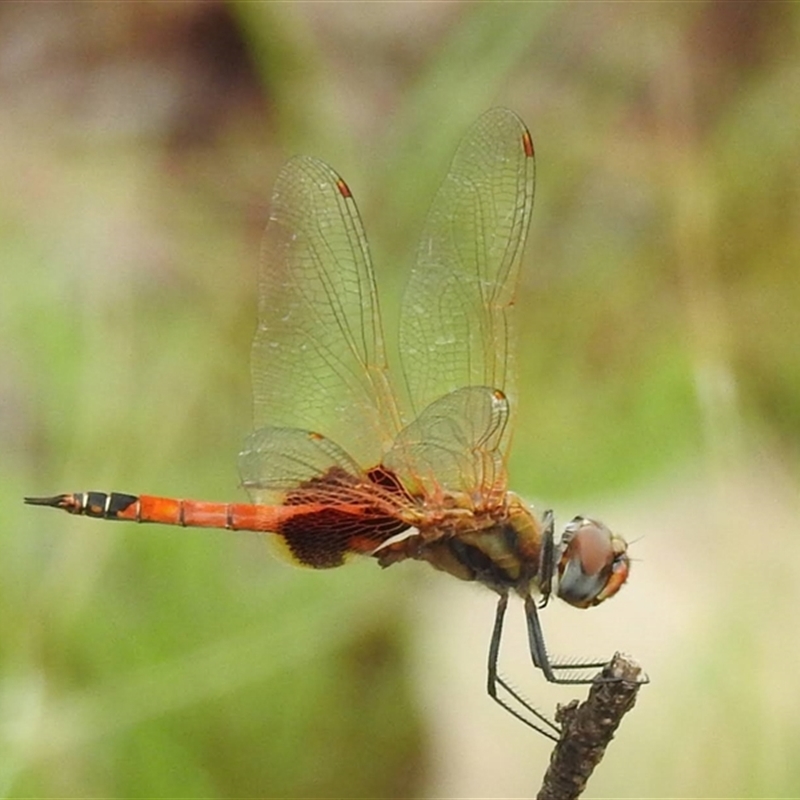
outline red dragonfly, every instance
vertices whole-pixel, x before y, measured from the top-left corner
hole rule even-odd
[[[615,594],[627,580],[630,566],[626,542],[598,521],[575,516],[556,543],[551,511],[540,520],[508,486],[506,466],[514,385],[512,330],[515,292],[532,210],[535,176],[534,149],[529,131],[513,112],[496,108],[482,115],[463,138],[428,215],[402,307],[399,339],[404,387],[402,396],[393,389],[385,346],[373,267],[361,219],[349,187],[333,169],[313,157],[295,157],[283,167],[274,188],[259,277],[259,321],[251,355],[256,429],[246,440],[239,458],[240,478],[253,503],[218,503],[116,493],[88,492],[24,499],[28,503],[104,519],[265,532],[293,563],[312,568],[338,567],[356,555],[374,557],[383,568],[407,559],[419,560],[463,580],[481,582],[499,595],[488,660],[488,694],[508,711],[554,741],[559,727],[514,690],[496,670],[504,616],[511,592],[523,598],[533,664],[553,683],[589,683],[602,661],[556,661],[547,654],[538,612],[552,593],[574,606],[586,609]]]

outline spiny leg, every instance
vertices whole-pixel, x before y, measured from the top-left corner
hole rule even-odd
[[[539,608],[545,608],[551,595],[553,576],[555,569],[555,549],[554,532],[555,518],[552,510],[546,510],[542,518],[542,546],[540,556],[538,586],[541,594],[541,598],[538,604]]]
[[[549,682],[559,684],[590,684],[598,680],[604,680],[594,674],[586,676],[574,675],[575,671],[602,668],[608,660],[594,660],[563,662],[555,662],[551,660],[547,653],[536,603],[529,594],[525,599],[525,610],[530,651],[534,666],[541,670]],[[555,673],[559,670],[570,670],[571,674],[560,676]]]
[[[553,741],[558,741],[559,727],[545,715],[532,706],[532,704],[511,687],[503,677],[498,674],[497,667],[504,617],[508,602],[508,595],[501,595],[498,602],[489,651],[488,664],[487,689],[489,696],[508,712],[528,726]],[[498,695],[498,686],[505,690],[528,714],[532,715],[536,721],[530,719],[522,712],[513,707],[509,702]]]

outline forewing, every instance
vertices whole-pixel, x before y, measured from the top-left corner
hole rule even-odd
[[[398,429],[397,414],[389,382],[375,282],[368,246],[358,211],[347,185],[329,166],[311,157],[295,157],[284,166],[274,186],[269,221],[265,232],[259,280],[259,321],[251,355],[256,427],[277,426],[326,431],[345,445],[361,464],[375,463]]]
[[[416,262],[403,302],[400,338],[404,371],[412,403],[417,413],[437,399],[463,386],[486,386],[503,390],[513,401],[515,392],[512,359],[512,305],[533,202],[535,172],[532,141],[524,124],[511,110],[493,109],[479,118],[459,145],[449,171],[431,206],[419,246]]]

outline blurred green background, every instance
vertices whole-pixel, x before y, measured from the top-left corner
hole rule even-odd
[[[0,794],[11,797],[512,797],[536,792],[550,749],[484,696],[485,657],[494,597],[413,564],[382,572],[372,562],[320,574],[274,563],[257,536],[102,523],[22,506],[21,496],[96,489],[234,501],[246,497],[237,485],[236,452],[250,428],[249,346],[255,323],[255,278],[271,183],[285,159],[298,151],[324,158],[345,176],[358,199],[372,246],[390,332],[425,212],[462,132],[493,104],[514,108],[532,129],[538,159],[537,196],[519,299],[521,399],[510,474],[516,491],[569,517],[595,514],[635,542],[631,583],[612,603],[587,613],[551,605],[544,616],[551,652],[580,655],[633,652],[652,676],[589,786],[591,796],[795,796],[800,782],[798,454],[800,426],[800,5],[792,3],[593,4],[358,3],[3,4],[0,17]],[[580,693],[545,687],[529,666],[519,610],[513,609],[503,669],[545,708]]]

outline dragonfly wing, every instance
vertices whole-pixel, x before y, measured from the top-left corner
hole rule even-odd
[[[383,465],[399,477],[406,489],[413,494],[435,498],[443,492],[462,492],[489,504],[503,496],[506,488],[505,466],[502,454],[509,413],[509,403],[501,391],[487,387],[472,387],[459,389],[433,402],[410,424],[400,432],[393,447],[384,458]]]
[[[503,390],[513,401],[512,338],[512,305],[533,203],[535,170],[531,137],[524,124],[512,111],[494,108],[480,117],[459,145],[448,173],[433,202],[427,218],[410,281],[403,302],[400,336],[404,372],[415,413],[434,401],[462,386],[487,386]]]
[[[390,387],[374,276],[368,246],[356,204],[345,182],[327,164],[309,157],[295,157],[284,166],[274,186],[269,220],[264,237],[259,283],[259,321],[251,355],[256,427],[277,426],[333,430],[362,464],[375,463],[399,427],[396,408]]]
[[[351,456],[333,441],[319,434],[302,429],[274,427],[270,426],[259,429],[247,437],[239,456],[239,467],[242,484],[255,504],[278,505],[285,503],[288,496],[302,487],[328,476],[338,476],[338,480],[330,480],[329,490],[334,493],[334,487],[344,485],[351,486],[367,480],[360,468]],[[324,498],[320,496],[318,501],[323,502]],[[330,503],[334,497],[327,497]]]
[[[270,540],[277,555],[297,565],[318,568],[334,567],[345,563],[352,555],[370,555],[388,539],[406,529],[409,525],[397,515],[409,500],[394,478],[385,470],[362,472],[352,457],[334,442],[322,435],[295,428],[264,427],[246,438],[239,460],[242,482],[256,504],[281,506],[280,522]]]

